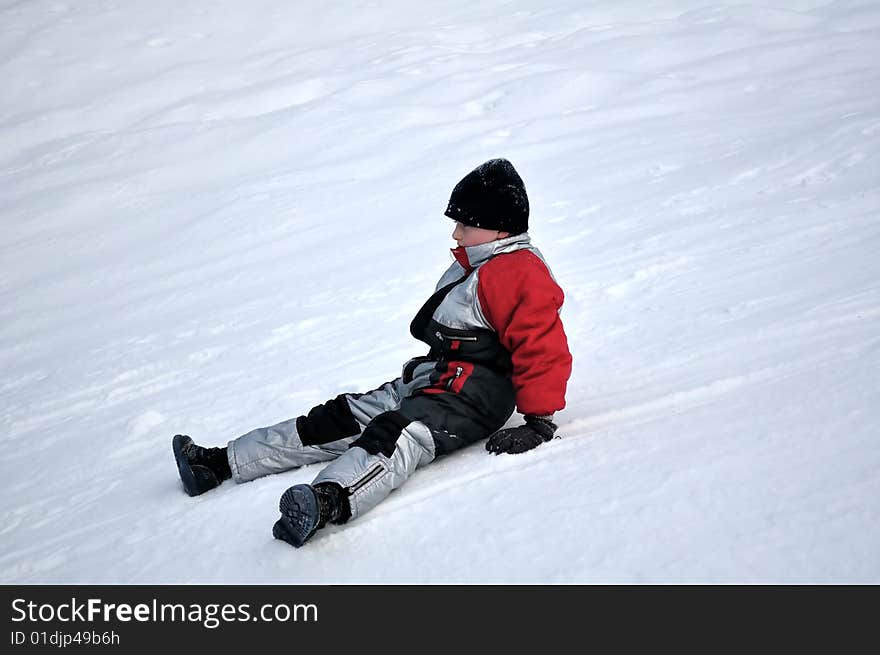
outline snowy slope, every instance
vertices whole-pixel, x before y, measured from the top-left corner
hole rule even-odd
[[[763,3],[573,1],[320,2],[4,1],[0,2],[0,221],[0,481],[0,582],[309,582],[880,582],[880,220],[880,2],[783,0]],[[530,190],[533,236],[568,295],[563,317],[576,363],[558,440],[521,456],[492,457],[479,444],[424,469],[371,513],[343,527],[331,527],[300,551],[270,537],[281,492],[316,475],[315,466],[190,498],[182,493],[170,452],[170,436],[183,431],[205,445],[219,445],[253,428],[289,418],[338,393],[374,388],[424,348],[408,336],[408,322],[448,263],[452,223],[442,215],[451,186],[475,165],[497,155],[513,160]]]

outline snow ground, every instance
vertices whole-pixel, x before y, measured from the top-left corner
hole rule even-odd
[[[500,1],[298,3],[218,0],[141,2],[0,1],[0,68],[5,89],[0,111],[0,480],[0,583],[407,583],[880,582],[880,263],[880,2],[776,0],[771,3]],[[330,527],[299,551],[271,538],[279,495],[291,484],[312,480],[316,466],[189,498],[182,493],[170,452],[170,436],[183,431],[208,446],[292,416],[344,391],[366,390],[397,375],[403,360],[424,350],[407,333],[408,322],[448,263],[452,223],[441,215],[453,184],[478,163],[495,156],[510,157],[526,181],[532,205],[532,234],[568,295],[563,317],[576,363],[558,440],[520,456],[492,457],[479,444],[424,469],[371,513],[343,527]]]

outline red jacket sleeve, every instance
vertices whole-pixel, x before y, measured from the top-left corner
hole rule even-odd
[[[496,256],[479,269],[477,294],[484,316],[497,331],[502,345],[511,353],[513,368],[512,376],[518,410],[524,414],[547,415],[564,408],[566,387],[572,368],[572,358],[559,314],[564,298],[563,292],[552,278],[545,264],[529,250],[521,250]]]

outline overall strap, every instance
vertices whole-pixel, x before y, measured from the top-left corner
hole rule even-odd
[[[410,326],[410,331],[413,337],[419,340],[423,340],[423,333],[436,310],[448,294],[457,286],[465,281],[477,268],[473,268],[460,278],[446,285],[435,292],[425,303],[417,313]]]

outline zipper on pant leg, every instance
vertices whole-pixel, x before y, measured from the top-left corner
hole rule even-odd
[[[384,468],[381,464],[377,464],[369,470],[367,474],[357,482],[348,488],[348,494],[351,495],[367,484],[381,475]]]

